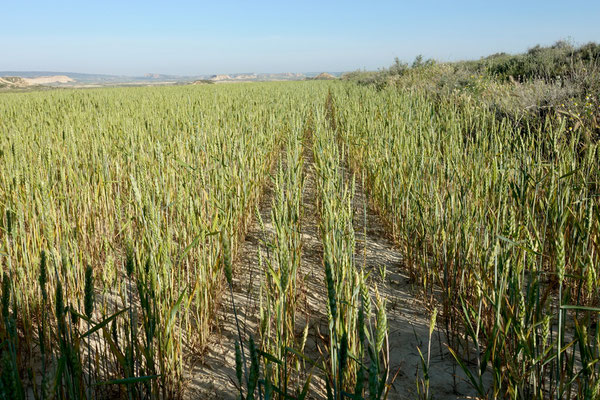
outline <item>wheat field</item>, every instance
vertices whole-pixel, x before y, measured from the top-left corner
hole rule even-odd
[[[251,399],[518,398],[598,398],[600,394],[599,264],[600,244],[600,148],[591,128],[549,115],[538,125],[515,124],[466,93],[433,94],[425,89],[374,88],[341,81],[308,81],[186,86],[63,90],[0,94],[0,266],[2,270],[0,340],[0,397],[8,399],[208,398],[197,382],[221,378],[227,388],[218,397]],[[206,355],[216,350],[231,356],[211,365]],[[386,254],[397,254],[398,261],[385,263]],[[231,336],[221,336],[229,325]]]

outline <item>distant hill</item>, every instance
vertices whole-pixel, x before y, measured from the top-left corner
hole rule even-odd
[[[285,73],[250,73],[224,74],[212,75],[209,79],[215,83],[228,82],[249,82],[272,81],[293,81],[311,79],[336,79],[342,74],[341,72],[323,73],[292,73],[289,72]]]
[[[26,80],[20,77],[12,76],[3,76],[5,77],[0,77],[0,88],[23,88],[29,86],[29,85]]]
[[[270,81],[295,80],[301,80],[305,78],[305,74],[299,73],[239,73],[237,74],[224,74],[214,75],[210,77],[210,80],[217,82],[235,82]]]
[[[116,81],[121,80],[125,77],[113,76],[115,75],[91,74],[68,72],[42,71],[0,71],[0,76],[16,76],[30,79],[51,76],[66,76],[78,82],[87,83],[92,83],[108,81]]]
[[[75,83],[79,85],[94,84],[105,85],[116,84],[141,83],[155,81],[171,81],[175,82],[182,81],[192,81],[203,77],[200,76],[196,77],[182,77],[169,75],[155,74],[149,73],[142,76],[126,76],[102,74],[92,74],[69,72],[41,71],[0,71],[0,76],[16,76],[28,79],[36,79],[46,77],[65,77],[72,80],[67,82],[57,82],[60,83]]]
[[[329,73],[323,72],[313,77],[308,78],[306,79],[313,80],[331,80],[338,79],[333,75]]]
[[[0,71],[0,88],[23,88],[39,86],[54,87],[85,87],[108,86],[138,86],[188,84],[209,81],[214,83],[235,82],[287,81],[311,79],[334,79],[342,74],[337,72],[325,73],[316,73],[312,72],[304,73],[243,73],[185,76],[160,74],[156,73],[147,73],[141,76],[127,76],[103,74],[94,74],[70,72],[44,71]]]
[[[228,75],[222,74],[220,75],[215,75],[211,76],[209,80],[215,82],[225,81],[232,80],[232,77]]]
[[[191,83],[193,85],[201,85],[212,84],[215,82],[210,80],[204,79],[200,79],[202,80],[197,80]]]
[[[75,82],[76,80],[64,75],[55,75],[51,76],[44,76],[32,78],[23,78],[29,85],[48,84],[53,84],[57,83],[62,84]]]
[[[76,82],[75,80],[67,76],[63,75],[56,75],[52,76],[29,77],[13,76],[8,76],[0,77],[0,88],[25,88],[34,86],[45,85],[67,84]]]

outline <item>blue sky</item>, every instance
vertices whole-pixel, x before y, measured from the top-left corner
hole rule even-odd
[[[0,70],[38,70],[139,75],[147,72],[185,75],[244,72],[291,72],[346,71],[360,68],[373,69],[390,65],[395,57],[409,62],[418,54],[441,60],[473,59],[500,51],[519,52],[538,43],[550,44],[559,39],[569,39],[578,44],[600,40],[600,1],[506,1],[349,1],[175,1],[167,2],[139,1],[16,1],[2,0],[0,20]]]

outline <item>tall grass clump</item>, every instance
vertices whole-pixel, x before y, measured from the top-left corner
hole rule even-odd
[[[272,201],[271,218],[274,234],[268,246],[273,250],[267,253],[267,257],[261,259],[265,275],[263,286],[261,290],[260,331],[263,351],[273,356],[275,360],[265,359],[265,369],[271,372],[272,384],[279,389],[284,399],[288,394],[288,387],[298,386],[298,377],[294,377],[292,371],[300,371],[302,360],[297,357],[295,353],[302,353],[307,339],[308,320],[303,327],[296,325],[299,318],[296,314],[299,293],[297,292],[298,284],[301,279],[300,274],[302,239],[301,220],[303,218],[302,195],[304,183],[303,147],[301,133],[302,119],[292,120],[291,130],[283,149],[283,156],[273,179],[274,196]]]
[[[598,144],[588,132],[592,127],[583,125],[568,130],[564,120],[549,115],[543,124],[524,128],[498,116],[475,98],[457,93],[437,97],[425,90],[401,91],[389,89],[379,91],[351,86],[338,87],[335,98],[339,130],[347,145],[352,169],[365,173],[369,195],[373,205],[384,218],[391,234],[403,251],[413,279],[421,285],[427,300],[440,303],[439,322],[447,335],[449,348],[481,396],[523,398],[594,398],[598,392],[598,288],[597,275],[599,235],[598,181],[600,177]]]
[[[337,128],[330,93],[325,104],[325,112],[317,112],[316,117],[313,149],[317,182],[321,237],[323,244],[323,262],[328,299],[329,341],[326,345],[328,352],[325,369],[327,397],[331,399],[341,399],[348,396],[359,398],[366,397],[376,399],[387,398],[389,370],[389,361],[387,337],[387,319],[384,301],[375,289],[374,293],[370,292],[366,271],[359,269],[355,262],[355,240],[353,224],[354,214],[352,203],[355,189],[354,176],[345,171],[346,147],[337,140]]]
[[[287,119],[300,119],[303,106],[322,93],[325,84],[314,82],[295,91],[282,84],[110,89],[4,93],[0,97],[0,227],[0,263],[6,287],[6,307],[0,326],[4,384],[42,398],[67,395],[86,399],[117,392],[131,398],[181,397],[183,393],[188,356],[204,351],[224,289],[221,230],[229,233],[232,255],[236,252],[288,128]]]

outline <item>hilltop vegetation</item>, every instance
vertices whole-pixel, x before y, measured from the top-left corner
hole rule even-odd
[[[564,121],[569,127],[584,125],[592,129],[596,134],[600,134],[600,45],[592,42],[576,48],[563,40],[551,46],[543,47],[538,45],[521,54],[512,55],[504,53],[495,54],[478,60],[447,63],[439,63],[434,60],[425,60],[420,56],[410,65],[397,59],[391,67],[374,72],[358,71],[345,74],[344,79],[380,89],[391,86],[401,89],[423,89],[438,96],[463,95],[480,101],[501,118],[508,118],[515,123],[544,123],[546,115],[551,114]]]
[[[15,77],[7,76],[5,77],[0,77],[0,88],[21,88],[29,86],[28,82],[24,79],[20,77]]]

